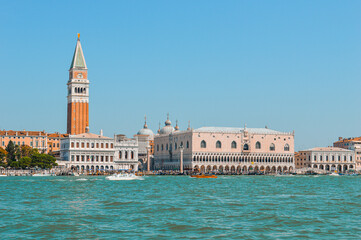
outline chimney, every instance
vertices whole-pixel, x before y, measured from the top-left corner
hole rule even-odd
[[[103,130],[101,128],[100,132],[100,136],[103,136]]]
[[[85,132],[88,133],[89,133],[89,127],[88,125],[85,129]]]
[[[339,137],[338,140],[340,141],[344,138],[341,137]]]

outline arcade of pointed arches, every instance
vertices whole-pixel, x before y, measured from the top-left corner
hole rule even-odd
[[[258,172],[258,171],[267,172],[289,172],[294,170],[294,156],[291,154],[246,154],[248,155],[240,154],[231,154],[203,153],[199,153],[194,155],[192,159],[194,171],[207,172],[215,171],[226,172],[232,172],[237,173],[253,171]]]
[[[221,154],[213,153],[215,154],[209,153],[200,153],[193,156],[193,162],[226,162],[249,163],[253,163],[251,162],[258,163],[292,163],[294,162],[293,155],[291,154],[251,154],[247,155],[239,154]]]
[[[220,172],[241,173],[254,172],[275,173],[281,173],[291,172],[294,170],[293,166],[266,166],[260,165],[262,166],[254,165],[237,165],[239,166],[231,165],[200,165],[195,165],[192,171],[205,173],[210,172]]]

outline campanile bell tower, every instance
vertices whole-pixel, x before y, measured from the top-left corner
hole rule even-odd
[[[80,41],[80,35],[79,33],[74,54],[71,65],[69,71],[69,79],[67,84],[68,88],[68,94],[67,98],[68,102],[67,113],[67,133],[73,135],[84,133],[89,126],[89,81],[87,78],[87,71],[88,71],[82,49]]]

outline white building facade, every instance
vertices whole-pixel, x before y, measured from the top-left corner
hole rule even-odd
[[[296,158],[295,162],[296,164],[296,168],[312,168],[322,170],[328,172],[334,171],[341,172],[345,172],[351,170],[356,170],[355,151],[336,147],[319,147],[306,150],[300,151]]]
[[[60,160],[59,165],[63,165],[65,168],[77,170],[79,172],[89,172],[108,171],[131,170],[138,171],[138,160],[136,152],[138,147],[136,141],[124,138],[120,141],[118,138],[114,139],[100,135],[89,133],[82,133],[84,134],[72,135],[61,140]]]

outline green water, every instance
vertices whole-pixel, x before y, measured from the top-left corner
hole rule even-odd
[[[151,176],[142,181],[109,181],[102,177],[1,177],[0,182],[0,239],[138,239],[176,239],[181,238],[196,239],[361,239],[361,177],[303,176],[278,177],[274,176],[222,176],[217,179],[195,179],[183,176]]]

